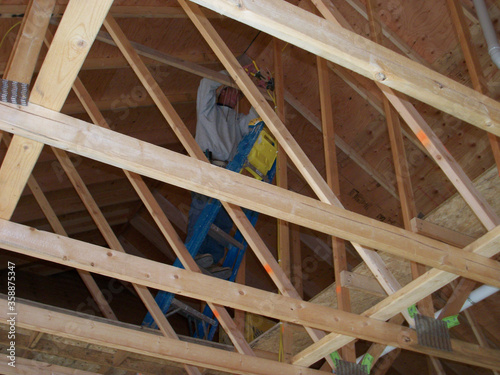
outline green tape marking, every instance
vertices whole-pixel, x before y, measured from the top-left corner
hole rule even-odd
[[[365,369],[368,374],[370,374],[374,358],[373,356],[372,356],[368,353],[366,353],[363,357],[362,362],[361,360],[361,365],[365,366]]]
[[[413,305],[408,308],[408,312],[411,318],[414,318],[418,312],[416,305]]]
[[[336,361],[340,361],[341,359],[339,353],[336,351],[332,353],[331,352],[330,356],[334,363],[336,363]]]
[[[456,326],[460,324],[459,320],[458,319],[458,315],[454,315],[452,316],[446,317],[441,320],[445,322],[446,322],[448,329],[449,329]]]

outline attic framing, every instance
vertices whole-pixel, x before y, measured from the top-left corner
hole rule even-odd
[[[0,102],[0,127],[9,146],[0,170],[0,248],[78,269],[107,319],[99,319],[19,300],[17,327],[109,347],[117,351],[117,367],[132,353],[180,363],[188,374],[198,374],[202,368],[240,374],[316,374],[324,371],[307,368],[323,358],[333,367],[329,354],[358,339],[500,371],[500,351],[454,339],[452,353],[418,345],[415,330],[390,319],[402,313],[410,324],[414,323],[406,310],[461,276],[461,280],[448,303],[463,300],[478,282],[500,288],[500,263],[495,259],[500,249],[500,219],[411,103],[393,89],[448,113],[492,134],[491,143],[500,135],[500,102],[353,33],[336,17],[329,0],[313,1],[324,19],[282,0],[178,0],[181,6],[231,75],[230,84],[239,87],[270,129],[291,162],[318,198],[312,198],[210,165],[189,130],[140,57],[145,54],[160,60],[167,57],[129,42],[112,14],[135,13],[127,7],[112,6],[113,0],[69,0],[53,39],[47,28],[55,6],[55,0],[31,0],[24,19],[19,38],[3,78],[30,83],[43,38],[49,47],[26,108]],[[417,232],[411,222],[417,212],[411,208],[412,196],[399,185],[399,197],[406,212],[404,229],[346,210],[338,198],[334,171],[325,181],[274,110],[247,75],[198,4],[316,54],[324,75],[322,84],[328,83],[327,60],[375,80],[382,93],[387,121],[396,118],[395,108],[487,229],[487,233],[461,249]],[[240,208],[246,208],[350,242],[389,296],[360,315],[349,312],[348,301],[335,309],[303,301],[287,270],[283,270],[262,238]],[[143,178],[144,177],[220,199],[281,295],[203,276]],[[188,153],[183,155],[111,130],[78,75],[94,39],[106,39],[117,46]],[[123,169],[166,239],[187,270],[182,270],[157,262],[128,255],[83,182],[66,151]],[[44,145],[51,146],[106,240],[109,249],[69,238],[31,173]],[[209,303],[230,338],[238,354],[180,340],[154,301],[148,288],[170,291]],[[315,343],[283,362],[265,358],[251,348],[225,308],[246,311],[303,326]],[[130,282],[159,325],[162,336],[122,324],[117,319],[91,276],[91,272]],[[30,228],[10,221],[26,184],[37,194],[56,234]],[[427,266],[408,284],[401,287],[377,251],[385,252]],[[76,92],[94,124],[59,113],[71,89]],[[337,139],[329,133],[328,98],[322,102],[326,158],[332,161]],[[198,75],[208,75],[221,81],[228,78],[195,65],[172,60],[168,64],[179,64]],[[394,158],[405,154],[398,122],[393,123],[393,143],[400,146]],[[0,323],[8,323],[6,298],[1,299]],[[20,359],[19,365],[26,366],[26,373],[36,373],[38,364]],[[334,250],[337,259],[345,257],[344,249]],[[113,40],[98,31],[103,24]],[[352,351],[343,350],[344,357],[354,360]],[[455,311],[460,302],[454,302],[448,311]],[[287,95],[279,83],[283,103]],[[30,61],[29,65],[18,63],[16,59]],[[397,173],[405,175],[404,164]],[[345,263],[335,274],[348,268]],[[327,87],[321,90],[329,98]]]

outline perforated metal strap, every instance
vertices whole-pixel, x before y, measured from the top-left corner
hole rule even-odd
[[[418,314],[416,314],[415,319],[418,342],[421,345],[446,351],[452,351],[449,331],[446,322]]]
[[[22,83],[14,81],[10,81],[5,79],[1,79],[0,94],[0,101],[4,102],[19,105],[26,106],[28,105],[29,91],[29,84]]]
[[[336,361],[335,359],[336,373],[338,375],[367,375],[368,373],[366,370],[366,366],[359,364],[346,361],[337,359]]]

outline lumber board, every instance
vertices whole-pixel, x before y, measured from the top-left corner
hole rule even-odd
[[[330,187],[320,174],[277,115],[273,111],[257,88],[215,30],[198,6],[189,2],[181,0],[180,4],[211,47],[252,105],[264,121],[280,145],[281,145],[309,185],[321,201],[343,208],[337,196],[332,191]],[[355,241],[350,241],[368,265],[386,291],[390,294],[399,288],[398,283],[388,270],[377,253],[360,245]],[[327,361],[332,360],[328,356]],[[230,211],[229,216],[233,217]],[[291,286],[287,280],[287,284]]]
[[[403,287],[395,293],[364,312],[363,316],[370,316],[377,319],[387,320],[449,283],[457,278],[457,276],[440,270],[432,269]],[[344,345],[348,342],[347,337],[335,334],[330,334],[321,341],[312,345],[302,352],[295,356],[293,362],[304,365],[313,363],[324,355],[324,353],[331,353]],[[472,252],[479,253],[489,257],[496,255],[500,250],[500,227],[497,227],[467,247],[466,250]]]
[[[72,0],[69,4],[39,73],[30,97],[30,103],[35,103],[54,110],[60,110],[83,63],[98,32],[113,0],[91,0],[83,2]],[[0,216],[10,218],[42,149],[43,144],[19,137],[14,137],[0,170]],[[47,24],[40,35],[45,35]],[[50,18],[51,12],[45,14],[45,18]]]
[[[414,133],[455,187],[462,195],[487,229],[490,230],[500,223],[500,219],[495,212],[483,197],[479,194],[470,180],[456,161],[448,151],[423,118],[409,101],[397,94],[389,87],[376,80],[375,82],[385,96],[384,100],[389,100],[393,106],[399,113]],[[322,0],[320,3],[324,5],[318,9],[322,12],[323,16],[333,23],[339,26],[339,21],[329,8],[325,7],[324,4],[327,0]],[[373,21],[370,21],[370,27],[373,33],[380,39]],[[408,229],[410,225],[408,217],[404,222]],[[390,120],[394,117],[392,116],[385,116]],[[389,108],[386,102],[383,107]],[[345,19],[342,23],[346,23]],[[393,160],[397,161],[397,157]]]
[[[238,87],[232,79],[226,75],[212,70],[198,64],[189,61],[174,57],[154,49],[135,42],[129,42],[138,54],[164,64],[172,66],[192,73],[202,77],[211,79],[231,87]],[[392,195],[397,199],[400,199],[392,185],[383,176],[370,166],[368,162],[359,155],[356,151],[340,138],[336,137],[335,141],[337,146],[357,164],[371,176]],[[297,110],[317,128],[320,132],[322,131],[319,119],[307,109],[304,105],[285,90],[284,95],[285,101]],[[112,38],[105,33],[101,32],[97,35],[97,39],[111,45],[116,45]],[[177,98],[169,95],[168,100],[171,102]]]
[[[61,309],[51,308],[47,306],[34,305],[19,301],[16,305],[19,314],[18,327],[30,329],[36,329],[70,339],[83,340],[105,347],[130,351],[138,354],[180,362],[186,362],[193,366],[201,366],[236,374],[246,374],[265,375],[271,373],[298,375],[311,375],[324,373],[319,371],[286,364],[267,359],[244,355],[188,342],[182,342],[148,333],[134,327],[126,327],[110,324],[98,318],[87,316],[83,314],[71,314]],[[7,320],[3,313],[0,319],[4,322]],[[7,306],[5,300],[1,300],[1,304]]]
[[[447,0],[448,7],[450,11],[455,29],[458,35],[470,77],[472,81],[472,85],[475,90],[483,94],[488,94],[488,89],[487,84],[482,70],[476,50],[472,43],[470,31],[465,19],[465,15],[461,3],[457,0]],[[498,168],[500,168],[500,142],[499,138],[489,133],[488,136],[490,143],[492,152]]]
[[[499,280],[496,273],[498,262],[453,247],[425,237],[345,210],[253,179],[242,175],[233,173],[171,151],[96,126],[35,105],[19,108],[3,103],[0,107],[0,128],[34,138],[45,143],[137,173],[207,195],[260,212],[371,247],[377,248],[399,256],[492,285],[499,285]]]
[[[7,221],[0,220],[1,246],[11,251],[23,253],[48,260],[127,281],[138,283],[144,286],[168,291],[198,299],[203,299],[231,307],[328,331],[333,331],[356,336],[362,339],[399,347],[409,350],[494,369],[500,368],[500,357],[496,351],[458,341],[452,340],[453,353],[446,352],[420,346],[414,330],[397,325],[310,303],[244,286],[185,270],[125,254],[120,252],[81,242],[40,231]],[[28,319],[28,324],[34,323],[32,317],[27,317],[28,312],[22,312],[17,302],[18,316]],[[2,300],[5,308],[0,320],[7,321],[7,300]],[[171,340],[163,337],[156,340],[168,342]],[[50,313],[50,321],[58,321]],[[210,367],[210,361],[206,361],[203,366]],[[26,328],[41,329],[35,325]],[[124,346],[119,349],[128,350]]]
[[[479,222],[476,216],[467,211],[468,207],[460,195],[456,194],[429,214],[425,219],[441,227],[448,228],[477,237],[485,233],[484,227]],[[475,184],[478,190],[486,197],[496,210],[500,211],[500,202],[496,197],[500,194],[498,190],[500,185],[499,178],[496,167],[492,168],[476,179]],[[395,274],[401,284],[406,285],[411,281],[409,263],[397,258],[382,254],[384,261]],[[381,299],[369,294],[352,290],[353,312],[360,314],[379,303]],[[336,284],[334,283],[311,300],[312,302],[334,307],[334,309],[337,305],[335,294]],[[271,329],[251,344],[256,348],[270,350],[276,345],[276,329]],[[297,333],[295,337],[296,350],[303,350],[312,343],[304,337],[304,334]],[[367,277],[371,273],[363,262],[352,271]],[[436,290],[445,285],[449,279],[444,279],[436,286]],[[429,278],[428,282],[432,283],[433,279]],[[425,288],[425,284],[421,286]]]
[[[97,375],[97,373],[60,366],[36,360],[32,360],[19,357],[16,357],[16,363],[15,368],[9,365],[6,356],[2,356],[0,360],[0,371],[6,375],[28,375],[32,374],[45,375]]]
[[[33,0],[27,6],[27,13],[23,20],[12,52],[7,63],[4,75],[4,79],[30,84],[37,59],[43,43],[43,36],[48,26],[51,13],[55,5],[55,0],[43,0],[39,1]],[[15,141],[5,157],[0,170],[0,217],[5,218],[11,217],[33,167],[34,162],[28,160],[35,159],[41,151],[41,146],[27,139],[15,137]],[[22,160],[26,156],[27,160]]]
[[[193,0],[193,2],[249,25],[354,71],[378,82],[417,99],[496,135],[500,135],[500,104],[494,100],[478,93],[420,64],[402,56],[341,27],[281,0],[241,0],[236,3],[230,0]]]
[[[333,112],[331,100],[331,93],[328,67],[324,59],[317,57],[317,65],[321,107],[323,143],[327,183],[337,197],[340,197],[340,186],[338,164],[336,155],[335,138],[335,125],[333,119]],[[331,237],[332,245],[334,273],[335,280],[340,280],[342,272],[347,270],[347,260],[345,247],[345,243],[341,238]],[[340,284],[336,291],[339,310],[351,311],[350,295],[349,289],[345,288]],[[353,342],[341,349],[342,358],[353,363],[356,359],[356,352]]]
[[[188,130],[181,125],[182,121],[149,72],[146,66],[142,62],[123,32],[112,16],[108,16],[105,21],[106,28],[112,35],[114,40],[141,80],[162,113],[170,122],[174,130],[179,135]],[[125,170],[125,173],[160,228],[163,234],[170,244],[186,269],[201,272],[173,227],[165,215],[140,175]],[[210,307],[227,333],[229,334],[233,343],[239,352],[248,355],[254,355],[253,351],[245,340],[242,334],[237,328],[229,314],[224,308],[209,302]],[[185,147],[196,155],[203,155],[200,148],[190,139],[180,136],[181,141]],[[105,120],[94,106],[89,111],[96,123],[105,126]],[[87,92],[85,105],[91,105],[90,96]],[[82,87],[79,92],[84,92]]]

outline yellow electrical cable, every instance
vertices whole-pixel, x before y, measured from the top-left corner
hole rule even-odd
[[[0,42],[0,49],[2,46],[4,41],[7,36],[14,28],[20,24],[21,24],[22,21],[19,21],[10,28],[9,29],[4,35],[1,41]]]

